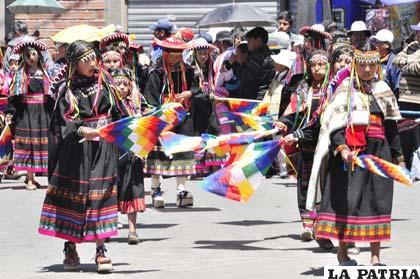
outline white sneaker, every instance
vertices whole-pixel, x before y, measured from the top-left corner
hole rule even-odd
[[[193,206],[193,197],[191,193],[187,191],[183,190],[184,191],[179,191],[177,194],[176,201],[176,205],[179,207]]]
[[[151,196],[152,196],[152,203],[154,208],[164,208],[165,206],[164,197],[163,199],[163,194],[160,187],[159,187],[155,189],[154,190]]]

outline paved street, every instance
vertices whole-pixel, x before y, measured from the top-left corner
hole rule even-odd
[[[196,187],[197,182],[188,182],[189,189],[194,193],[195,203],[193,208],[181,209],[175,208],[175,191],[174,180],[170,179],[163,182],[168,207],[162,210],[149,209],[139,217],[138,226],[141,242],[138,246],[129,246],[126,242],[128,232],[126,215],[120,219],[125,225],[117,237],[113,238],[107,247],[115,267],[115,272],[108,278],[216,278],[220,279],[225,278],[312,278],[323,275],[322,266],[336,264],[335,254],[322,252],[314,242],[304,243],[299,240],[301,226],[296,205],[296,189],[290,181],[275,179],[266,180],[248,204],[244,205],[215,196]],[[0,185],[1,226],[0,231],[0,278],[96,278],[94,259],[94,244],[90,243],[78,246],[83,272],[77,274],[64,272],[61,264],[63,259],[63,240],[39,235],[37,231],[40,210],[45,193],[45,188],[30,193],[24,189],[22,182],[4,180]],[[384,244],[382,261],[389,265],[419,265],[418,252],[420,248],[419,236],[420,187],[410,188],[398,185],[395,189],[392,238],[392,242]],[[362,245],[362,253],[354,258],[361,264],[368,264],[369,254],[366,245]],[[145,187],[149,188],[150,182],[147,178]],[[152,203],[149,195],[146,203]],[[43,184],[46,185],[46,180],[42,179]]]

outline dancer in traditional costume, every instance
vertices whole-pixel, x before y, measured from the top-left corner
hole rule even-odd
[[[116,32],[102,39],[100,43],[100,47],[102,60],[102,65],[106,70],[111,71],[116,69],[127,68],[132,68],[134,74],[131,87],[132,91],[130,95],[132,96],[131,101],[135,102],[136,107],[140,107],[140,102],[142,98],[139,90],[139,86],[140,78],[135,77],[137,73],[141,75],[142,73],[141,68],[138,64],[131,65],[133,60],[132,55],[135,50],[130,48],[130,43],[128,35],[120,32]]]
[[[328,98],[327,94],[329,63],[328,54],[323,50],[315,50],[309,58],[309,67],[308,78],[302,81],[295,92],[291,97],[289,106],[277,126],[288,134],[284,139],[287,145],[292,145],[298,143],[298,148],[300,157],[298,161],[297,170],[297,184],[298,204],[303,226],[303,230],[301,234],[302,241],[310,241],[314,239],[313,232],[316,219],[316,212],[305,210],[306,202],[308,182],[310,177],[319,128],[318,122],[320,109]],[[333,248],[332,242],[327,239],[321,238],[315,238],[321,248],[329,250]]]
[[[194,69],[183,63],[182,52],[189,46],[182,41],[171,37],[162,41],[155,38],[155,43],[163,49],[162,64],[159,65],[150,72],[144,95],[149,104],[156,107],[169,102],[178,102],[182,104],[189,113],[187,117],[179,126],[174,129],[175,133],[181,134],[189,136],[193,136],[196,129],[194,119],[197,119],[196,113],[200,114],[202,112],[194,110],[194,103],[198,93],[201,92],[195,83],[194,74]],[[196,174],[195,160],[193,152],[175,153],[171,159],[166,156],[161,150],[161,146],[157,145],[154,151],[151,152],[145,162],[145,173],[150,174],[152,179],[153,203],[155,207],[164,207],[164,202],[159,181],[159,176],[176,176],[177,192],[177,206],[189,206],[193,205],[193,197],[191,193],[185,190],[187,176]]]
[[[332,39],[332,35],[325,31],[325,27],[321,24],[315,24],[311,26],[303,26],[299,31],[300,35],[304,36],[304,40],[303,51],[297,56],[294,67],[294,73],[295,75],[303,73],[307,73],[308,67],[308,60],[309,58],[315,50],[327,50],[328,45],[326,41]]]
[[[339,240],[339,246],[337,258],[340,265],[357,265],[356,261],[349,259],[346,242],[370,242],[371,250],[371,265],[382,265],[380,259],[380,247],[381,241],[389,240],[391,232],[391,216],[393,192],[393,181],[379,176],[359,167],[353,167],[351,163],[353,158],[359,154],[370,154],[391,162],[404,164],[396,122],[401,118],[396,98],[387,83],[379,79],[381,72],[379,52],[370,50],[370,45],[366,44],[354,52],[354,60],[351,74],[337,90],[331,102],[323,113],[321,130],[318,142],[308,190],[307,209],[313,210],[320,198],[318,189],[323,189],[316,233],[317,237]]]
[[[6,110],[8,105],[8,101],[9,87],[13,79],[14,75],[19,68],[21,57],[22,56],[17,54],[13,54],[8,57],[9,70],[8,74],[4,73],[3,78],[3,86],[0,92],[0,111],[4,113]],[[3,176],[5,179],[9,179],[16,180],[28,173],[24,170],[17,171],[13,166],[13,157],[12,160],[8,162],[8,165]],[[9,115],[9,118],[5,118],[5,122],[11,122],[12,115]]]
[[[80,270],[80,263],[75,244],[90,241],[96,241],[96,253],[95,260],[98,272],[110,272],[112,268],[111,260],[105,256],[104,239],[117,234],[117,220],[118,210],[117,187],[118,149],[115,145],[106,142],[98,137],[99,133],[96,128],[117,120],[121,118],[124,109],[120,108],[116,90],[108,73],[98,68],[96,53],[91,44],[83,41],[75,41],[69,47],[67,55],[68,64],[64,78],[60,84],[53,88],[58,88],[57,98],[50,131],[56,139],[58,146],[53,158],[49,162],[49,167],[51,171],[48,188],[42,210],[40,221],[39,233],[60,238],[67,240],[64,245],[65,258],[64,263],[64,270]]]
[[[114,69],[118,69],[123,67],[124,63],[123,62],[123,57],[116,46],[108,45],[101,49],[102,65],[104,69],[110,71]]]
[[[134,245],[139,243],[139,238],[136,231],[137,213],[145,211],[146,207],[144,193],[144,186],[143,163],[140,158],[128,152],[120,150],[119,158],[118,187],[118,208],[121,214],[127,214],[129,227],[128,244]],[[123,106],[124,106],[126,113],[125,117],[131,116],[136,114],[140,111],[140,107],[138,105],[138,101],[133,100],[131,94],[133,90],[133,77],[131,72],[126,69],[116,69],[111,72]]]
[[[228,92],[224,87],[215,87],[212,52],[217,50],[217,48],[211,44],[210,44],[203,38],[198,38],[192,42],[191,46],[183,52],[185,57],[187,53],[191,56],[192,60],[190,63],[194,69],[196,82],[199,86],[200,93],[193,98],[192,109],[195,111],[193,120],[194,124],[194,133],[197,137],[204,133],[216,135],[220,134],[220,124],[216,115],[217,104],[214,104],[210,98],[215,95],[220,96],[220,95],[227,96]],[[196,167],[197,175],[207,175],[213,170],[221,167],[226,162],[225,157],[218,157],[206,151],[195,153],[196,161]]]
[[[332,45],[331,66],[330,77],[329,82],[328,95],[329,101],[337,87],[339,87],[343,80],[343,76],[347,74],[351,67],[353,58],[353,50],[350,44],[339,43]],[[360,248],[356,246],[355,242],[347,242],[347,248],[348,254],[353,255],[358,255],[360,252]],[[342,69],[342,71],[339,75],[339,73]]]
[[[48,166],[48,132],[53,106],[53,100],[49,94],[50,78],[48,74],[48,69],[45,68],[43,58],[41,52],[47,50],[47,46],[40,41],[24,40],[16,45],[13,50],[15,54],[22,54],[24,60],[20,67],[15,74],[9,86],[8,103],[6,110],[8,117],[12,119],[14,131],[15,144],[14,159],[14,166],[16,170],[27,170],[26,189],[30,190],[34,190],[39,187],[39,183],[35,181],[35,174],[46,174]]]
[[[352,62],[353,58],[353,50],[350,45],[342,45],[335,47],[333,45],[333,49],[331,57],[331,68],[330,81],[332,80],[339,71],[347,67],[351,67]]]

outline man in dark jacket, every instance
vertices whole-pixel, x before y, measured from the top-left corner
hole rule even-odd
[[[272,54],[267,45],[268,39],[268,33],[263,27],[257,27],[246,33],[246,38],[248,42],[248,47],[250,54],[246,62],[241,66],[240,77],[240,97],[247,99],[262,100],[269,86],[275,75],[274,63],[270,55]]]

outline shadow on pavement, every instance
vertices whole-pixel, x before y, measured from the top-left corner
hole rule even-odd
[[[208,212],[221,211],[221,209],[220,208],[208,207],[177,207],[175,203],[166,203],[165,206],[165,208],[152,208],[155,210],[166,213],[175,212]]]
[[[326,250],[317,246],[316,247],[312,247],[296,248],[286,248],[280,249],[278,250],[287,251],[306,251],[311,252],[317,254],[334,253],[335,253],[336,249],[336,247],[335,247],[331,250]],[[314,241],[312,245],[317,245],[316,241],[315,243]]]
[[[132,274],[141,273],[158,272],[162,270],[156,269],[154,270],[132,270],[118,271],[118,270],[111,272],[114,274]]]
[[[400,222],[407,221],[411,221],[411,219],[392,219],[392,222]]]
[[[303,275],[315,276],[319,277],[324,275],[324,268],[322,267],[318,268],[312,268],[309,270],[302,273],[300,274]]]
[[[36,273],[44,273],[48,272],[61,273],[69,273],[69,271],[65,271],[64,268],[63,264],[54,264],[56,265],[52,265],[44,267],[39,271]],[[77,271],[73,272],[75,274],[80,273],[91,272],[96,273],[96,264],[92,263],[88,263],[90,264],[81,264],[81,272]],[[127,263],[113,263],[114,268],[115,267],[122,266],[128,266],[131,264]]]
[[[313,253],[335,253],[337,249],[336,245],[334,248],[334,249],[329,251],[321,248],[317,246],[318,247],[314,247],[296,248],[288,248],[280,249],[278,250],[287,251],[309,251]],[[361,253],[366,252],[370,252],[370,247],[362,247],[358,246],[360,250]],[[381,247],[381,250],[385,249],[389,249],[391,247]],[[316,242],[311,242],[314,244],[312,245],[317,245]]]
[[[219,241],[210,241],[204,240],[206,241],[195,241],[194,243],[198,245],[204,245],[206,246],[193,247],[191,248],[200,249],[211,249],[232,250],[248,251],[267,250],[276,250],[274,249],[261,247],[249,246],[245,244],[255,243],[253,242],[258,242],[261,240],[251,240],[237,241],[233,240]]]
[[[170,239],[171,238],[152,238],[142,239],[140,236],[140,243],[147,242],[155,242],[162,241]],[[118,237],[110,238],[110,243],[114,242],[123,243],[127,243],[128,239],[128,235],[127,237]]]
[[[180,224],[145,224],[137,223],[136,226],[136,228],[141,229],[165,229],[179,225]],[[123,227],[123,229],[128,229],[128,224],[124,224]]]
[[[295,240],[299,240],[300,242],[301,238],[299,234],[288,234],[286,235],[274,236],[272,237],[264,238],[264,240],[273,240],[285,238],[289,238]]]
[[[0,187],[0,190],[26,190],[26,187],[24,186],[18,185],[20,186],[17,185],[13,186]],[[42,185],[36,189],[46,189],[49,187],[47,186],[42,186]],[[4,183],[2,182],[1,182],[2,184]]]
[[[301,222],[299,221],[292,221],[288,222],[278,221],[257,220],[243,220],[241,221],[222,222],[216,223],[217,224],[227,225],[244,226],[250,226],[267,225],[282,224],[286,223],[290,223]]]
[[[297,183],[296,185],[296,182],[293,183],[289,182],[285,183],[279,182],[274,182],[271,184],[276,185],[280,185],[286,187],[286,188],[291,187],[296,187]]]

